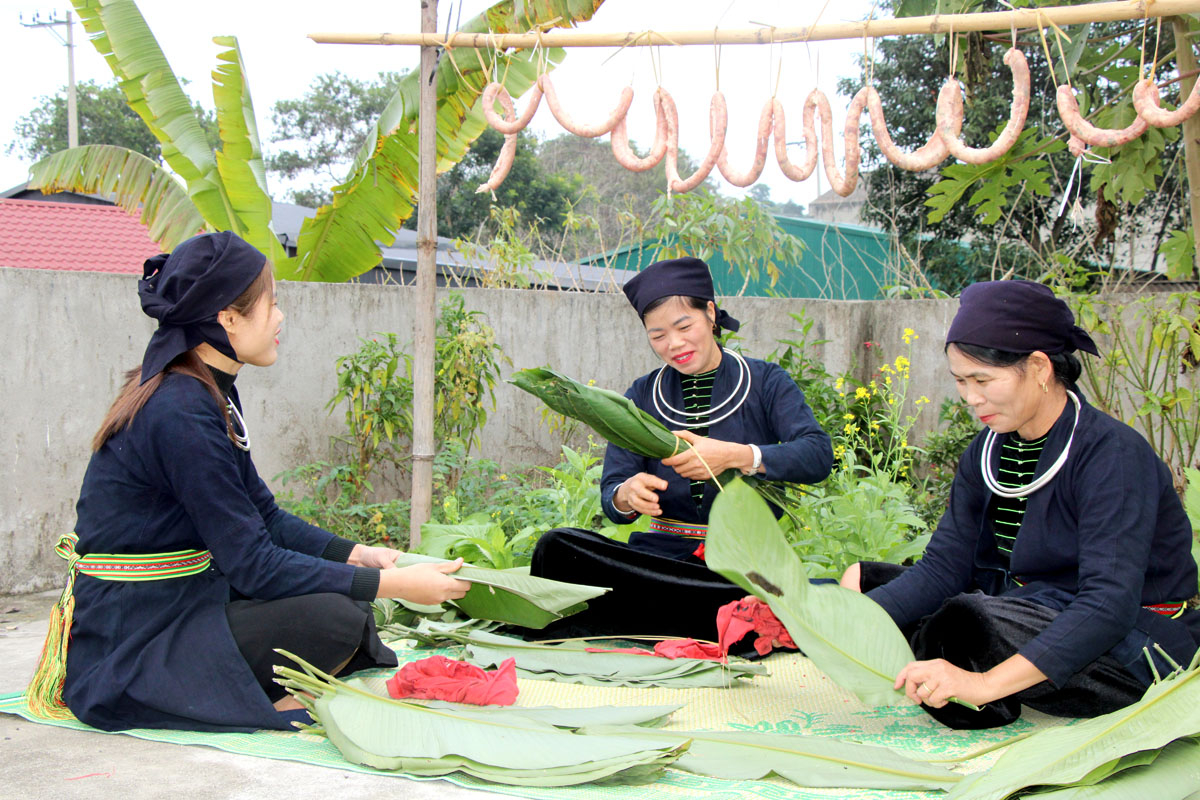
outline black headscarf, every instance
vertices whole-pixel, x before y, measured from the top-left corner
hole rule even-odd
[[[967,344],[1015,353],[1029,353],[1039,351],[1049,355],[1080,350],[1098,355],[1096,345],[1087,332],[1075,324],[1074,316],[1066,303],[1056,297],[1047,286],[1022,279],[976,283],[965,288],[960,297],[960,306],[947,334],[945,342]]]
[[[261,273],[267,258],[262,253],[231,232],[199,234],[180,244],[169,254],[161,254],[144,261],[144,278],[138,282],[138,292],[143,312],[159,321],[159,327],[152,336],[142,360],[141,383],[159,373],[177,356],[205,342],[233,360],[237,357],[222,326],[217,322],[217,314],[240,296]]]
[[[708,301],[715,301],[713,281],[707,264],[698,258],[686,257],[656,262],[647,267],[624,284],[623,291],[641,318],[645,309],[654,302],[664,297],[675,296],[693,297]],[[736,332],[741,324],[725,311],[717,308],[715,322],[719,327]]]

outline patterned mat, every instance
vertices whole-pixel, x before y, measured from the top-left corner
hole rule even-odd
[[[765,662],[771,673],[726,689],[611,688],[563,684],[546,681],[520,680],[518,706],[554,705],[564,707],[683,704],[664,728],[680,730],[750,730],[768,733],[832,736],[890,747],[920,759],[956,759],[1019,734],[1065,722],[1026,709],[1021,720],[1002,729],[987,731],[955,731],[945,728],[915,707],[869,708],[836,685],[800,654],[773,654]],[[801,788],[785,780],[737,781],[708,778],[670,769],[655,784],[634,786],[516,787],[497,785],[457,773],[441,778],[463,787],[528,798],[595,800],[678,800],[703,797],[715,800],[854,798],[858,800],[918,800],[943,796],[940,792],[920,792]],[[136,729],[120,733],[147,740],[211,747],[238,754],[298,762],[356,772],[423,780],[348,763],[324,737],[296,732],[214,733]],[[22,694],[0,695],[0,713],[16,714],[31,722],[102,733],[76,720],[48,721],[30,715]],[[396,648],[402,663],[449,651]],[[999,754],[998,750],[971,761],[969,772],[988,767]]]

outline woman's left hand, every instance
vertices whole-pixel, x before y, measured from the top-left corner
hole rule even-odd
[[[917,703],[922,703],[933,708],[941,708],[949,702],[951,698],[981,706],[999,697],[991,687],[985,675],[960,668],[943,659],[911,662],[902,669],[895,682],[895,689],[904,688],[906,695]]]
[[[394,568],[396,559],[401,555],[401,551],[391,548],[376,546],[367,546],[360,543],[354,546],[347,563],[356,566],[383,569]]]
[[[662,460],[663,464],[674,469],[680,476],[690,480],[704,480],[718,476],[727,469],[736,469],[749,468],[753,459],[753,455],[748,445],[714,439],[697,435],[691,431],[680,430],[672,432],[691,446],[672,456]]]

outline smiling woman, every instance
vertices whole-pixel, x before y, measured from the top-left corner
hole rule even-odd
[[[612,588],[613,592],[589,602],[589,609],[562,622],[545,635],[647,634],[716,640],[716,609],[743,596],[745,592],[704,566],[704,543],[709,511],[719,489],[711,479],[733,469],[768,480],[815,483],[825,478],[833,465],[830,438],[818,427],[800,389],[781,367],[722,348],[717,338],[721,329],[736,331],[740,324],[716,304],[708,265],[693,257],[653,263],[624,285],[625,293],[642,320],[650,346],[664,365],[634,383],[625,396],[675,433],[687,446],[661,462],[609,444],[600,485],[603,512],[617,524],[631,523],[643,515],[650,516],[649,531],[633,533],[626,545],[590,531],[562,528],[549,531],[538,542],[531,568],[533,575]]]
[[[855,564],[841,579],[844,587],[869,593],[907,633],[918,660],[903,668],[895,684],[939,720],[952,727],[979,728],[1006,724],[1018,718],[1022,704],[1059,716],[1097,716],[1137,701],[1155,676],[1190,661],[1200,644],[1200,613],[1196,604],[1197,567],[1190,554],[1191,528],[1165,465],[1135,430],[1088,405],[1075,383],[1082,370],[1074,350],[1098,354],[1091,337],[1076,325],[1069,309],[1045,286],[1022,280],[969,285],[947,336],[946,353],[960,396],[987,428],[966,449],[954,481],[949,509],[940,521],[923,558],[910,568],[871,563]],[[951,697],[983,706],[978,713],[948,702]]]

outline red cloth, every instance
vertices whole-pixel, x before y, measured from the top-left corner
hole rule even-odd
[[[752,631],[759,633],[754,646],[759,655],[766,655],[775,647],[798,649],[794,642],[784,627],[766,604],[756,597],[750,597],[729,603],[718,609],[717,619],[720,653],[727,653],[730,646],[739,641]]]
[[[408,698],[429,699],[481,705],[513,705],[518,694],[514,658],[506,659],[497,670],[489,672],[465,662],[452,660],[442,656],[432,656],[421,660],[404,664],[387,683],[388,694],[394,698]]]
[[[654,651],[656,655],[671,658],[687,658],[723,661],[724,657],[719,645],[710,643],[702,643],[692,639],[674,639],[659,642],[655,646]]]
[[[697,547],[692,554],[695,557],[701,560],[705,560],[705,543],[701,542]]]

